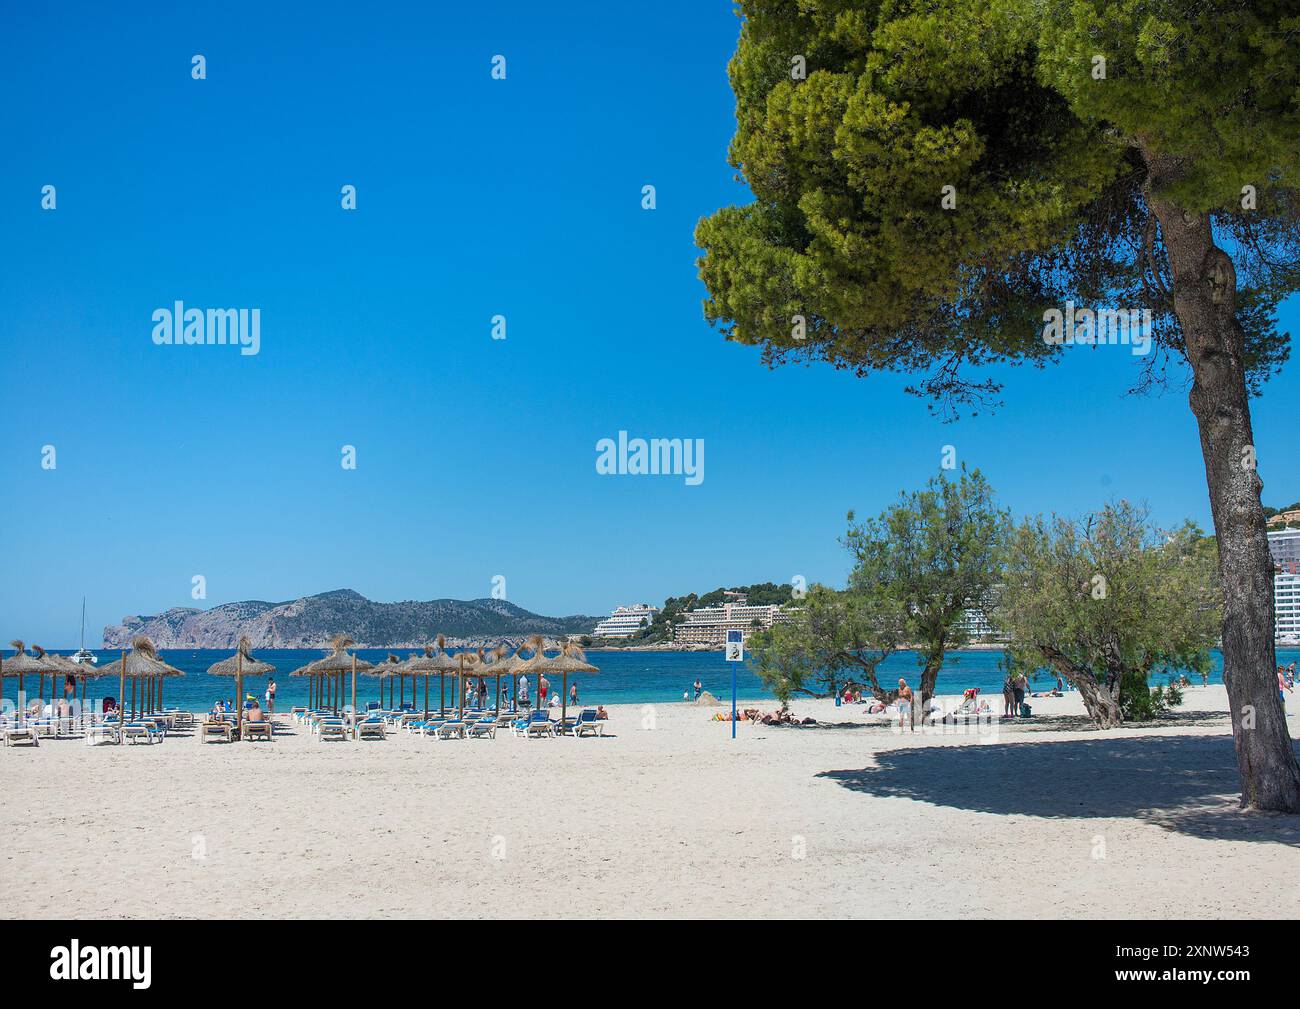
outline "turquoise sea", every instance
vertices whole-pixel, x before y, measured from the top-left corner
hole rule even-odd
[[[720,652],[590,652],[587,659],[600,670],[599,674],[578,678],[580,704],[632,704],[680,701],[698,677],[704,688],[723,698],[730,697],[732,669]],[[218,699],[234,699],[234,678],[208,676],[207,667],[231,654],[230,650],[163,649],[160,656],[187,675],[166,681],[164,703],[194,710],[207,710]],[[983,693],[1000,694],[1003,674],[999,667],[1001,651],[953,652],[939,676],[938,692],[954,695],[969,687],[979,687]],[[255,655],[277,667],[277,709],[283,711],[307,700],[306,680],[287,676],[288,672],[323,656],[321,649],[268,650],[256,650]],[[915,687],[919,669],[915,653],[899,652],[887,659],[878,674],[883,686],[903,676]],[[770,697],[747,664],[736,669],[741,698]],[[103,679],[87,683],[87,698],[116,696],[119,681]],[[358,676],[358,700],[378,699],[378,681],[373,677]],[[261,697],[265,688],[264,678],[245,678],[245,690]],[[1300,662],[1300,649],[1278,649],[1279,663]],[[372,662],[383,660],[388,650],[360,649],[357,656]],[[5,675],[4,697],[16,698],[16,678]],[[1221,656],[1215,651],[1211,682],[1221,682]],[[97,651],[101,665],[117,659],[118,651]],[[23,685],[30,696],[38,687],[28,677]],[[431,703],[436,703],[437,679],[431,681]],[[423,704],[423,682],[417,694],[418,704]],[[448,681],[448,698],[454,693]],[[1153,677],[1153,685],[1163,681]]]

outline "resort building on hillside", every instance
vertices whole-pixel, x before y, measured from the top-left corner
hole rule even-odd
[[[756,629],[768,629],[776,623],[792,619],[781,605],[749,605],[746,598],[741,594],[720,606],[697,609],[684,614],[685,619],[674,628],[674,644],[700,644],[722,647],[725,643],[727,630],[740,630],[746,638]]]
[[[616,607],[609,616],[598,623],[592,633],[596,636],[610,638],[627,638],[650,626],[658,612],[657,608],[641,603]]]
[[[1279,641],[1300,643],[1300,529],[1283,529],[1268,531],[1269,548],[1275,565],[1274,582],[1275,638]]]
[[[1300,523],[1300,509],[1293,509],[1287,511],[1281,512],[1267,519],[1267,525],[1272,526],[1286,526],[1292,523]]]

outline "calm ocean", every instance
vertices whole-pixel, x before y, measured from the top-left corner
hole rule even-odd
[[[577,678],[581,704],[630,704],[679,701],[695,680],[721,698],[730,696],[731,669],[720,652],[590,652],[587,659],[601,670],[599,674]],[[207,667],[231,654],[231,650],[197,650],[163,649],[160,657],[187,675],[166,681],[163,702],[197,711],[209,709],[216,700],[234,698],[234,678],[208,676]],[[979,687],[983,693],[1000,694],[1003,674],[998,667],[1001,651],[966,651],[950,655],[938,679],[938,692],[957,695],[967,687]],[[283,711],[307,700],[306,680],[287,676],[288,672],[325,655],[320,649],[266,650],[255,650],[256,657],[277,667],[277,709]],[[878,671],[882,685],[893,684],[900,676],[917,685],[918,667],[916,653],[904,652],[891,656]],[[738,668],[738,685],[741,698],[770,697],[748,665]],[[86,687],[88,699],[117,695],[118,680],[91,680]],[[358,700],[378,699],[378,680],[363,675],[358,677]],[[264,678],[245,678],[245,690],[261,697],[265,688]],[[360,649],[357,656],[372,662],[383,660],[388,650]],[[1278,649],[1278,662],[1300,662],[1300,649]],[[12,700],[16,695],[16,678],[6,675],[3,693]],[[1211,682],[1221,682],[1221,656],[1215,651]],[[97,651],[101,665],[117,659],[118,651]],[[29,694],[34,694],[37,685],[27,678],[24,685]],[[431,681],[430,697],[437,697],[437,679]],[[417,697],[423,702],[422,682]],[[455,693],[448,683],[448,697]],[[552,688],[560,689],[558,677]],[[1164,680],[1153,677],[1153,685]]]

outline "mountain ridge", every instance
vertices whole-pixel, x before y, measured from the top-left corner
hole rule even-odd
[[[440,632],[457,644],[478,644],[505,639],[521,641],[533,633],[553,636],[589,634],[598,618],[584,615],[549,617],[536,614],[503,599],[483,598],[471,600],[442,599],[385,603],[373,601],[352,589],[337,589],[285,601],[245,600],[226,603],[207,609],[175,607],[153,615],[130,614],[118,624],[105,625],[103,637],[104,648],[128,647],[133,637],[146,634],[160,648],[233,648],[241,636],[247,636],[255,648],[312,648],[324,646],[334,634],[344,633],[354,638],[360,648],[414,648],[432,642]]]

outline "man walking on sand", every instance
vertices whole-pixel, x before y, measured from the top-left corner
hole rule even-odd
[[[269,717],[274,718],[275,708],[276,684],[272,676],[268,680],[265,696],[267,704],[267,713]]]

